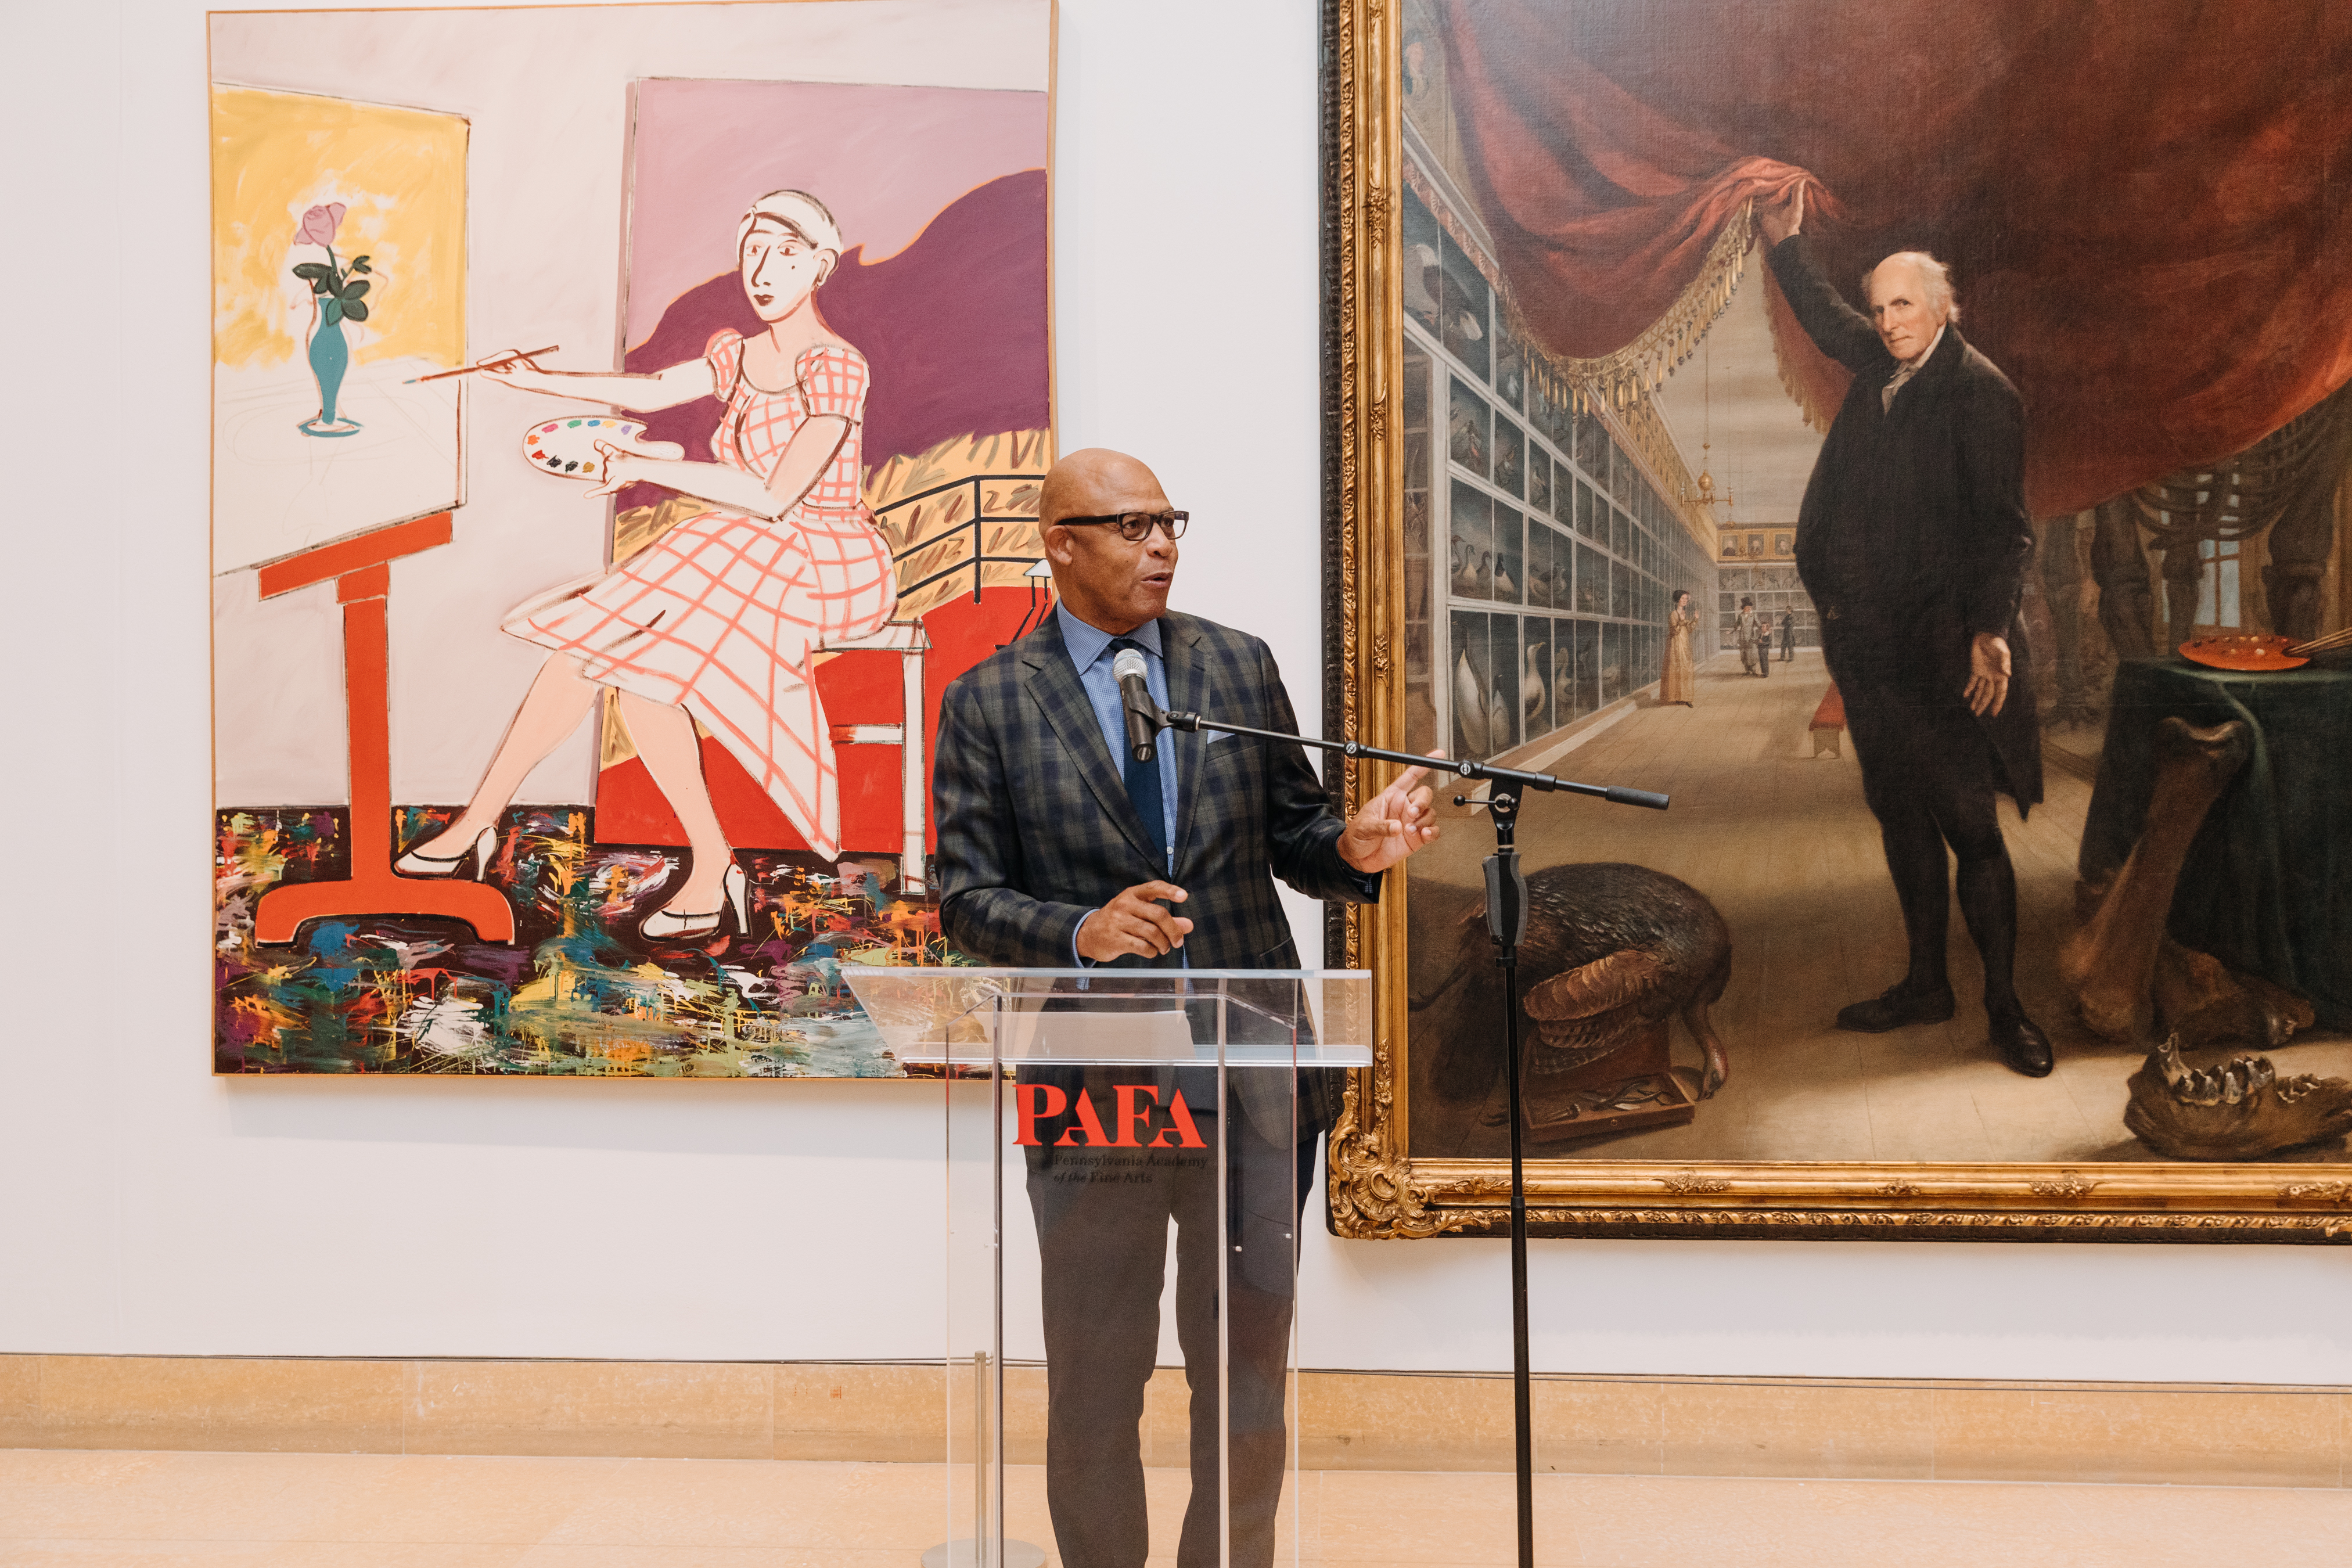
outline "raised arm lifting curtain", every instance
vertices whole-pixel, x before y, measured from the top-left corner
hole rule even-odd
[[[1629,344],[1696,279],[1711,242],[1748,197],[1774,195],[1801,174],[1830,199],[1805,225],[1833,276],[1848,282],[1889,251],[1924,247],[1953,266],[1968,336],[2016,382],[2030,410],[2028,500],[2037,515],[2079,510],[2158,476],[2243,449],[2352,377],[2352,5],[2336,0],[1442,0],[1447,61],[1472,189],[1530,332],[1556,356],[1597,358]],[[1785,374],[1812,414],[1834,412],[1845,376],[1805,342],[1774,291],[1770,302]]]

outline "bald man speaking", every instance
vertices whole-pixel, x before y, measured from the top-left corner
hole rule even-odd
[[[1151,694],[1165,708],[1295,734],[1295,715],[1266,644],[1253,636],[1167,608],[1188,513],[1174,509],[1150,468],[1126,455],[1092,448],[1068,455],[1045,478],[1039,521],[1059,604],[1036,630],[957,679],[944,695],[933,779],[942,926],[956,947],[989,965],[1286,969],[1300,962],[1273,879],[1317,900],[1377,900],[1381,873],[1437,837],[1429,790],[1412,767],[1343,822],[1297,746],[1205,731],[1163,731],[1152,763],[1131,759],[1113,660],[1130,648],[1145,658]],[[1055,1142],[1076,1121],[1079,1088],[1108,1104],[1119,1085],[1155,1083],[1154,1068],[1024,1068],[1023,1082],[1056,1082],[1070,1103],[1059,1118],[1038,1117],[1028,1157],[1028,1192],[1039,1234],[1048,1381],[1047,1493],[1056,1541],[1066,1568],[1143,1568],[1149,1547],[1139,1422],[1155,1360],[1169,1224],[1177,1226],[1177,1325],[1191,1387],[1192,1489],[1175,1556],[1181,1568],[1218,1563],[1217,1171],[1181,1148],[1119,1153],[1116,1174],[1097,1175],[1095,1151]],[[1250,1096],[1254,1073],[1234,1074],[1221,1103],[1212,1069],[1183,1068],[1173,1083],[1216,1147],[1209,1118],[1223,1118],[1232,1253],[1225,1300],[1231,1364],[1232,1563],[1246,1568],[1270,1563],[1284,1455],[1283,1394],[1295,1237],[1318,1144],[1337,1112],[1326,1074],[1308,1073],[1292,1094]]]
[[[1796,318],[1818,347],[1853,374],[1850,390],[1822,448],[1801,504],[1795,549],[1800,574],[1822,617],[1825,661],[1840,694],[1906,926],[1909,963],[1897,984],[1839,1012],[1841,1028],[1881,1033],[1952,1019],[1957,1007],[1945,966],[1951,886],[1948,860],[1957,861],[1958,904],[1982,959],[1989,1044],[2014,1071],[2038,1078],[2053,1070],[2050,1041],[2025,1013],[2013,987],[2017,885],[1997,813],[1997,793],[2011,794],[2021,816],[2042,797],[2038,720],[2020,616],[2023,574],[2034,541],[2023,495],[2025,420],[2021,397],[1999,368],[1962,340],[1948,269],[1923,252],[1885,257],[1865,279],[1869,316],[1852,309],[1822,274],[1802,237],[1802,182],[1759,216],[1775,277]]]

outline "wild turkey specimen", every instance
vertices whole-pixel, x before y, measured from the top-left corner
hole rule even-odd
[[[1731,944],[1727,925],[1705,895],[1668,874],[1625,862],[1558,864],[1528,874],[1531,915],[1519,955],[1523,1041],[1549,1056],[1545,1065],[1556,1072],[1572,1071],[1642,1042],[1678,1016],[1705,1055],[1698,1097],[1711,1097],[1727,1079],[1727,1053],[1709,1021],[1708,1007],[1722,995],[1730,972]],[[1497,1007],[1500,977],[1485,922],[1483,898],[1474,898],[1454,927],[1454,942],[1437,941],[1414,956],[1410,1008],[1418,1015],[1438,1009],[1441,1036],[1431,1081],[1440,1093],[1459,1100],[1483,1097],[1491,1089],[1505,1055]]]

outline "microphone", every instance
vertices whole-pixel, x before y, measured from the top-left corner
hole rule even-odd
[[[1147,679],[1148,664],[1142,651],[1130,647],[1117,651],[1111,667],[1120,687],[1129,746],[1135,762],[1150,763],[1156,756],[1156,734],[1164,722],[1161,710],[1150,693]]]

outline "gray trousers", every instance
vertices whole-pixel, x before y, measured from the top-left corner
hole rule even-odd
[[[1065,1568],[1143,1568],[1150,1547],[1139,1427],[1158,1346],[1169,1223],[1177,1226],[1177,1329],[1190,1388],[1192,1491],[1176,1553],[1179,1568],[1214,1568],[1218,1556],[1217,1184],[1213,1155],[1219,1121],[1227,1123],[1229,1266],[1226,1307],[1230,1353],[1232,1563],[1238,1568],[1268,1568],[1286,1448],[1284,1407],[1297,1229],[1318,1150],[1313,1135],[1286,1147],[1263,1137],[1234,1105],[1221,1118],[1208,1106],[1194,1112],[1208,1150],[1066,1148],[1046,1144],[1027,1149],[1027,1187],[1039,1237],[1048,1387],[1047,1499]],[[1041,1137],[1069,1123],[1039,1121]]]

